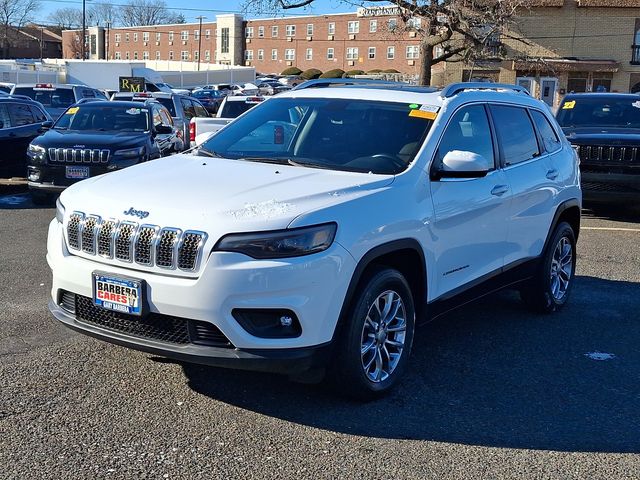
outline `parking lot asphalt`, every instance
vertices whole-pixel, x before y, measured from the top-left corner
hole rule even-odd
[[[559,315],[539,316],[527,312],[512,291],[495,294],[440,318],[418,331],[409,370],[400,387],[385,399],[365,404],[348,401],[318,386],[292,383],[283,377],[182,364],[112,345],[71,332],[53,320],[47,309],[51,279],[45,259],[47,226],[55,210],[33,207],[25,194],[5,192],[0,197],[0,479],[150,478],[208,479],[217,478],[426,479],[471,478],[640,479],[640,213],[612,206],[585,212],[579,243],[577,277],[569,304]]]

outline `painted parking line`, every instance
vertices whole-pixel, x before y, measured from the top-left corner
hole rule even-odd
[[[583,230],[607,231],[612,231],[633,232],[640,232],[640,229],[629,228],[607,227],[595,227],[581,226],[580,229]]]

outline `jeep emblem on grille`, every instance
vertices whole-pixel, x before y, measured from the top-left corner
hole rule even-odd
[[[81,148],[81,149],[85,148],[85,145],[74,145],[73,148]]]
[[[136,210],[132,207],[127,211],[122,212],[126,215],[136,216],[141,219],[143,219],[149,216],[149,212],[147,211]]]

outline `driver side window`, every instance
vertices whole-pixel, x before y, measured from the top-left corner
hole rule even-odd
[[[474,153],[482,156],[487,159],[492,168],[495,169],[495,158],[492,137],[486,111],[484,105],[471,105],[459,109],[452,117],[442,137],[437,151],[436,160],[436,165],[442,165],[442,161],[446,154],[454,150]]]

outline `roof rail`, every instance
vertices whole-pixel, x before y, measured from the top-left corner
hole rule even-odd
[[[102,98],[83,98],[74,103],[76,104],[74,105],[80,105],[86,103],[98,102],[103,101],[108,101]]]
[[[440,96],[443,98],[450,98],[465,90],[473,89],[492,90],[508,90],[529,95],[529,93],[527,89],[518,85],[486,82],[463,82],[459,83],[453,83],[447,86],[441,91]]]
[[[8,94],[5,96],[1,96],[0,98],[11,98],[15,99],[28,100],[34,102],[35,100],[30,97],[26,95],[12,94]]]
[[[321,79],[315,79],[306,81],[294,87],[292,90],[300,90],[310,88],[320,88],[334,86],[365,85],[375,86],[378,85],[382,86],[399,85],[405,85],[404,83],[391,81],[373,79],[357,78],[323,78]]]

